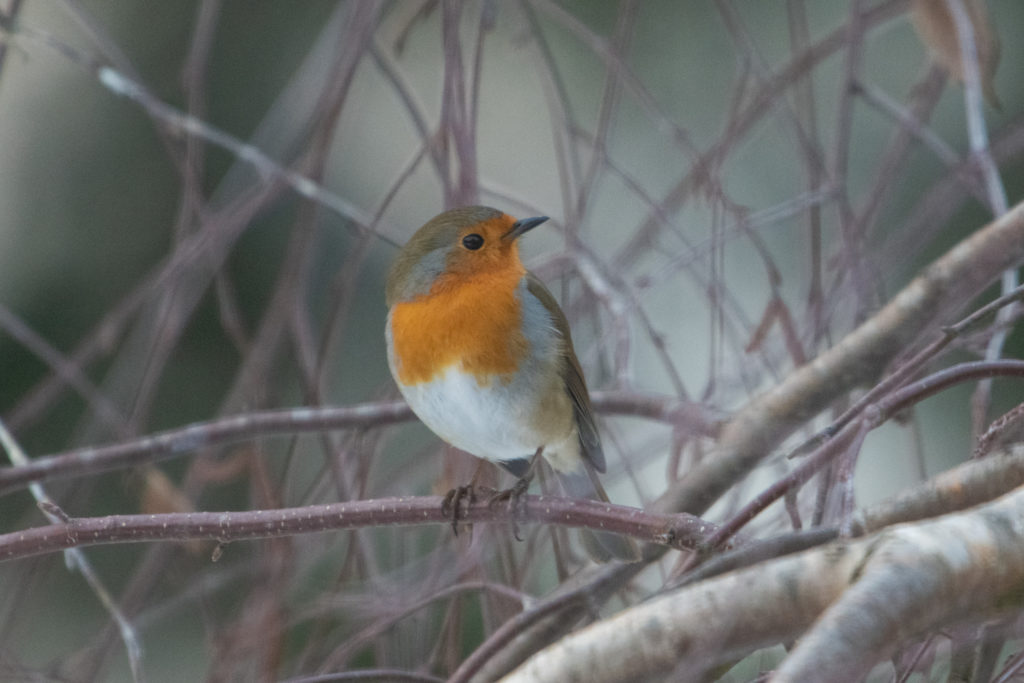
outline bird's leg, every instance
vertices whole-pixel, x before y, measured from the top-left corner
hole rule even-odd
[[[442,515],[450,519],[453,532],[457,536],[458,532],[457,528],[462,502],[466,501],[467,506],[476,501],[476,484],[485,461],[479,460],[473,476],[469,484],[458,486],[450,490],[443,499],[441,507]]]
[[[510,488],[497,492],[491,496],[488,505],[493,506],[496,502],[507,500],[509,512],[512,513],[513,529],[516,540],[522,541],[518,533],[518,526],[515,520],[515,511],[521,503],[522,497],[526,493],[533,478],[544,447],[540,446],[535,452],[526,471]]]

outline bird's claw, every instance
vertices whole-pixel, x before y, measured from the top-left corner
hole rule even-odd
[[[516,540],[522,542],[523,539],[520,537],[518,524],[516,520],[516,513],[523,502],[522,498],[526,493],[529,487],[530,480],[526,478],[520,478],[512,487],[493,493],[488,502],[489,507],[493,507],[497,503],[507,500],[508,506],[508,510],[512,519],[513,533]]]
[[[458,523],[461,512],[461,507],[464,500],[468,506],[477,500],[476,490],[472,484],[455,487],[445,495],[441,505],[441,509],[442,515],[450,520],[453,532],[457,537],[458,533]]]

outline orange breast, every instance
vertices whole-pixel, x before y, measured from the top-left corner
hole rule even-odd
[[[391,333],[399,383],[407,385],[428,382],[453,364],[460,364],[463,370],[474,374],[482,386],[496,379],[509,379],[530,348],[521,328],[521,304],[515,293],[525,271],[517,262],[506,268],[475,274],[470,277],[441,276],[428,295],[394,305],[391,314]]]

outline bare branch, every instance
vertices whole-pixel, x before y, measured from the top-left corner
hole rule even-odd
[[[701,512],[764,457],[799,425],[823,409],[842,393],[877,376],[890,361],[926,329],[958,310],[1005,269],[1018,264],[1024,257],[1024,203],[1020,203],[1005,215],[978,231],[934,263],[892,299],[889,304],[830,349],[808,364],[797,369],[775,388],[751,401],[728,422],[717,445],[717,456],[692,471],[666,492],[661,501],[668,509]]]
[[[210,539],[222,543],[327,531],[379,526],[410,526],[451,524],[450,514],[442,510],[442,497],[377,499],[275,510],[258,510],[242,512],[199,512],[135,515],[117,515],[95,518],[70,518],[66,523],[0,535],[0,560],[12,560],[77,547],[115,543],[172,540]],[[640,540],[681,549],[692,549],[705,542],[715,526],[688,514],[664,515],[603,502],[531,495],[522,497],[520,509],[512,510],[506,505],[493,505],[485,498],[464,507],[458,512],[459,521],[467,524],[488,523],[542,523],[599,529],[632,536]]]
[[[286,435],[347,429],[377,427],[408,421],[414,417],[404,401],[390,401],[331,408],[302,408],[251,413],[191,425],[132,441],[87,448],[35,458],[18,467],[0,468],[0,495],[25,486],[31,482],[79,476],[155,462],[181,456],[192,451],[265,436]],[[698,435],[711,436],[716,432],[715,419],[696,404],[668,397],[627,392],[595,392],[592,398],[595,408],[602,413],[638,417],[669,423]]]
[[[1024,578],[1024,534],[1017,522],[1024,513],[1024,492],[1015,492],[987,505],[915,526],[902,526],[849,543],[839,543],[742,570],[678,590],[622,612],[567,637],[532,658],[506,679],[511,682],[544,679],[608,682],[667,675],[684,671],[689,678],[764,646],[800,638],[794,650],[772,677],[778,681],[857,681],[906,638],[959,621],[990,615],[1001,606]],[[972,560],[981,554],[990,561],[980,564]],[[988,566],[999,566],[997,574],[985,570]]]

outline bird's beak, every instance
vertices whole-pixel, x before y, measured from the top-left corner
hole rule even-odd
[[[502,240],[514,241],[533,228],[550,219],[546,216],[522,219],[515,222],[510,230],[503,236]]]

